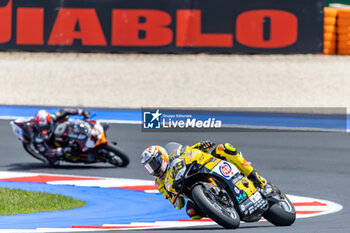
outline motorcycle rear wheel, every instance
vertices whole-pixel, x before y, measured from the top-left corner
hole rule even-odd
[[[114,155],[110,155],[108,162],[113,165],[119,167],[126,167],[129,163],[130,161],[127,155],[115,146],[111,145],[109,145],[104,149],[106,150],[109,152],[110,152]]]
[[[192,196],[195,202],[204,213],[205,213],[213,220],[217,223],[225,228],[231,229],[235,229],[239,227],[240,223],[240,218],[236,211],[234,207],[228,208],[225,209],[224,207],[213,200],[208,194],[205,189],[206,189],[203,185],[199,184],[192,189]]]
[[[296,219],[296,212],[294,207],[292,203],[285,194],[281,193],[280,196],[283,197],[283,201],[281,201],[277,203],[269,203],[270,207],[269,208],[263,215],[263,217],[276,226],[289,226],[293,224]]]

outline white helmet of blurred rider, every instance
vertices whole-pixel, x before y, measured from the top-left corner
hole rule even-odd
[[[52,126],[53,124],[51,116],[48,112],[44,110],[39,110],[41,111],[38,111],[35,117],[35,125],[38,130],[41,134],[45,140],[49,139],[52,133]]]

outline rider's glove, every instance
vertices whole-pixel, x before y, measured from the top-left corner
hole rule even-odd
[[[208,141],[203,141],[205,142],[201,142],[198,147],[198,149],[203,151],[206,152],[210,150],[215,144],[215,143]]]
[[[90,112],[85,110],[83,111],[84,119],[89,119],[90,117]]]
[[[72,148],[70,147],[66,147],[64,148],[60,147],[58,148],[57,148],[56,152],[56,156],[59,157],[61,157],[65,155],[70,153],[72,150]]]
[[[70,147],[66,147],[64,148],[63,148],[62,152],[64,153],[62,154],[67,154],[71,152],[72,150],[72,148]]]

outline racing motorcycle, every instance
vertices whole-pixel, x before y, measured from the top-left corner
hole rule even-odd
[[[183,148],[179,143],[169,143],[165,147],[169,153],[170,158],[176,158],[171,166],[171,176],[173,179],[172,187],[177,193],[174,203],[180,195],[194,202],[206,215],[217,223],[225,228],[235,229],[239,227],[240,221],[251,222],[257,222],[263,217],[276,226],[288,226],[294,223],[296,216],[295,208],[287,196],[283,193],[275,186],[269,185],[267,189],[260,189],[255,187],[252,181],[248,179],[232,164],[196,149],[192,149],[188,147]]]
[[[118,167],[124,167],[129,164],[129,160],[128,156],[116,147],[116,143],[108,143],[106,136],[106,132],[109,127],[107,123],[102,123],[96,120],[80,119],[68,119],[67,121],[58,124],[54,130],[55,146],[59,147],[62,146],[68,146],[72,148],[72,153],[60,158],[60,161],[64,161],[72,163],[88,163],[107,162]],[[44,156],[39,153],[31,141],[33,133],[33,129],[31,125],[31,118],[20,118],[10,122],[14,133],[22,143],[25,151],[35,158],[45,163],[48,163]],[[94,160],[88,160],[88,155],[92,153]]]

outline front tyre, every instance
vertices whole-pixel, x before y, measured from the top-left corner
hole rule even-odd
[[[27,143],[23,142],[23,146],[26,152],[30,154],[30,155],[36,159],[37,159],[46,164],[48,163],[45,157],[38,152],[34,147],[32,143]]]
[[[225,204],[219,201],[219,197],[215,196],[211,191],[204,186],[198,183],[192,190],[192,196],[195,202],[203,212],[207,214],[214,221],[225,228],[234,229],[239,227],[240,223],[240,218],[235,209],[232,200],[227,200],[232,203]]]
[[[279,194],[282,200],[277,203],[273,203],[271,202],[269,203],[270,207],[269,208],[263,215],[263,217],[276,226],[289,226],[293,224],[296,218],[296,212],[294,207],[292,203],[285,194],[281,193]]]
[[[108,162],[113,165],[119,167],[126,167],[129,163],[130,162],[128,156],[123,152],[116,147],[112,145],[109,145],[104,149],[108,151],[108,158],[109,156]]]

